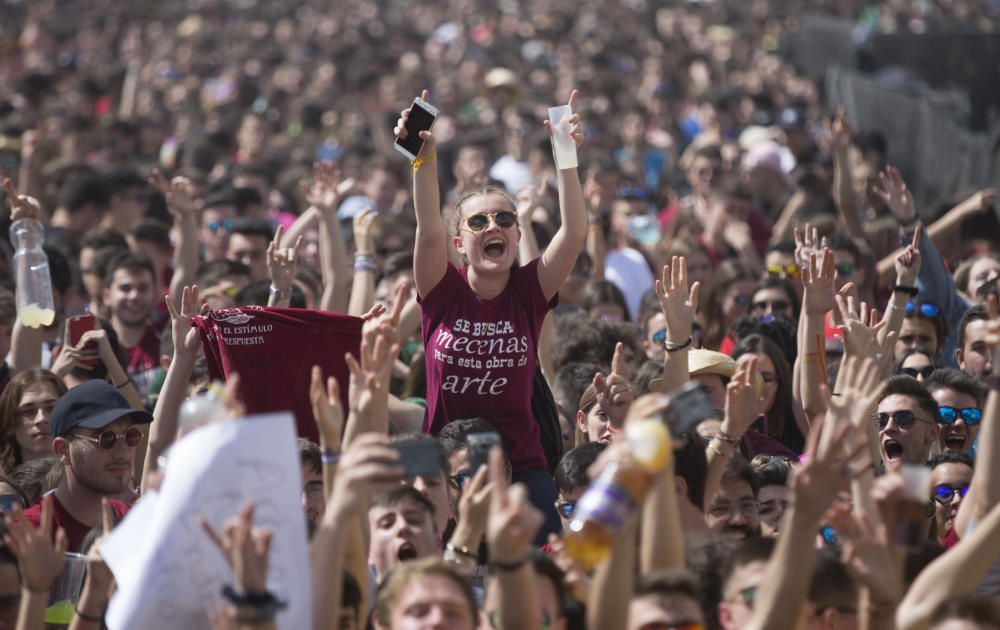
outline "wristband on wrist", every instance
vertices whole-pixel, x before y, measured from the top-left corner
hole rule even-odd
[[[734,437],[729,435],[720,428],[718,432],[716,437],[720,440],[728,443],[735,444],[739,443],[743,436]]]
[[[374,273],[378,271],[378,266],[373,256],[366,254],[355,254],[353,264],[355,272],[370,272]]]
[[[898,292],[906,294],[912,297],[917,297],[919,293],[919,289],[915,286],[901,285],[893,283],[889,285],[890,292]]]
[[[225,585],[222,590],[222,596],[228,601],[238,608],[238,621],[243,623],[252,622],[260,622],[273,619],[277,613],[287,607],[287,601],[268,591],[258,592],[248,592],[242,593],[238,592],[230,585]],[[252,611],[252,616],[244,616],[244,611]]]
[[[431,154],[424,157],[418,157],[410,162],[411,166],[414,173],[418,172],[424,163],[434,162],[436,158],[436,154]]]
[[[667,353],[681,350],[687,348],[692,344],[693,338],[691,335],[685,342],[681,343],[673,343],[669,341],[664,341],[664,347]]]
[[[342,454],[341,452],[337,452],[330,449],[325,449],[321,455],[321,460],[322,464],[327,465],[336,464],[340,461]]]

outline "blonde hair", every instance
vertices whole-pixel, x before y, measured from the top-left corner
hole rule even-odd
[[[471,622],[475,624],[478,619],[478,608],[475,597],[467,578],[457,571],[454,565],[445,561],[439,557],[434,556],[403,563],[391,571],[380,586],[375,596],[374,612],[378,627],[390,627],[392,610],[399,597],[407,588],[412,581],[424,576],[440,576],[452,581],[460,590],[468,607]]]
[[[512,210],[516,210],[516,204],[513,198],[503,188],[496,186],[486,186],[486,187],[466,193],[459,200],[456,204],[451,217],[450,233],[453,237],[459,233],[462,220],[462,207],[468,200],[474,197],[495,194],[504,198],[510,205]]]

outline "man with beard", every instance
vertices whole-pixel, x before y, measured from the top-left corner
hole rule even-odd
[[[876,421],[878,426],[880,454],[887,470],[897,470],[902,464],[924,465],[927,461],[931,447],[940,435],[940,426],[937,421],[939,415],[938,404],[924,386],[911,376],[894,376],[885,383],[877,408]]]
[[[735,457],[730,463],[723,475],[719,489],[711,499],[705,513],[705,521],[709,528],[728,541],[738,541],[761,536],[761,526],[758,510],[757,495],[759,483],[750,464],[740,457]]]
[[[53,492],[54,525],[64,529],[69,542],[68,551],[77,552],[88,532],[102,522],[102,501],[107,501],[119,518],[129,510],[127,505],[110,498],[124,492],[132,482],[132,469],[136,448],[142,438],[142,431],[135,425],[152,423],[152,416],[147,411],[131,409],[127,401],[112,385],[100,380],[91,380],[77,386],[61,397],[54,407],[51,418],[53,450],[64,470],[62,480]],[[24,511],[25,516],[36,527],[40,525],[41,506],[40,502]]]
[[[159,367],[160,337],[157,330],[151,324],[150,317],[157,297],[156,274],[152,262],[144,255],[129,251],[119,255],[109,263],[105,273],[104,302],[108,309],[112,326],[124,351],[128,354],[127,372],[141,397],[148,393],[150,382]],[[124,383],[113,383],[116,388],[124,387]]]
[[[380,584],[388,573],[404,562],[436,555],[440,550],[440,538],[434,523],[434,505],[422,494],[411,486],[402,486],[397,490],[376,496],[369,507],[368,516],[370,533],[369,564],[376,584]]]
[[[934,398],[939,407],[938,423],[942,426],[939,442],[942,450],[969,453],[978,436],[982,418],[982,411],[986,396],[986,390],[976,378],[960,370],[952,368],[936,369],[923,384]]]

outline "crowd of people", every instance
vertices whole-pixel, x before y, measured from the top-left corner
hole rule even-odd
[[[839,111],[781,53],[798,15],[833,14],[882,31],[995,30],[998,8],[990,2],[602,2],[594,0],[404,2],[207,0],[195,2],[6,2],[0,28],[0,175],[5,187],[3,223],[41,222],[56,313],[52,324],[32,329],[19,318],[14,247],[0,238],[0,470],[0,628],[41,629],[66,552],[85,553],[87,570],[69,625],[75,630],[103,627],[116,578],[100,556],[100,543],[143,496],[166,482],[170,446],[197,429],[181,405],[211,390],[236,423],[267,398],[296,411],[314,628],[616,629],[867,628],[1000,629],[1000,259],[994,189],[970,191],[921,209],[887,156],[894,139]],[[249,505],[222,527],[203,524],[234,571],[217,608],[205,610],[204,628],[276,628],[283,597],[268,590],[270,539]],[[666,423],[672,434],[668,466],[617,485],[599,485],[636,461],[628,429],[650,420]],[[556,164],[546,107],[569,103],[579,167]],[[396,152],[417,96],[441,112],[412,161]],[[293,351],[234,368],[237,346],[260,344],[277,328]],[[577,550],[597,524],[608,534],[604,558],[594,566]],[[433,453],[431,471],[407,475],[402,444]],[[485,461],[475,439],[499,436]],[[220,338],[219,321],[251,336]],[[223,394],[211,382],[220,370],[230,377]]]

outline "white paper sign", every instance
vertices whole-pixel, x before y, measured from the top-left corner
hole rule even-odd
[[[217,423],[198,429],[177,442],[171,450],[165,479],[159,493],[152,493],[142,499],[99,548],[115,577],[119,588],[109,604],[106,620],[110,630],[175,628],[211,630],[205,611],[220,605],[222,586],[233,583],[233,575],[222,553],[203,531],[196,518],[202,516],[221,532],[224,521],[238,514],[249,499],[256,503],[254,525],[272,530],[268,585],[288,601],[288,608],[277,616],[278,628],[293,629],[311,628],[311,596],[305,516],[301,504],[301,470],[297,450],[294,418],[290,412],[249,417],[238,422]]]

